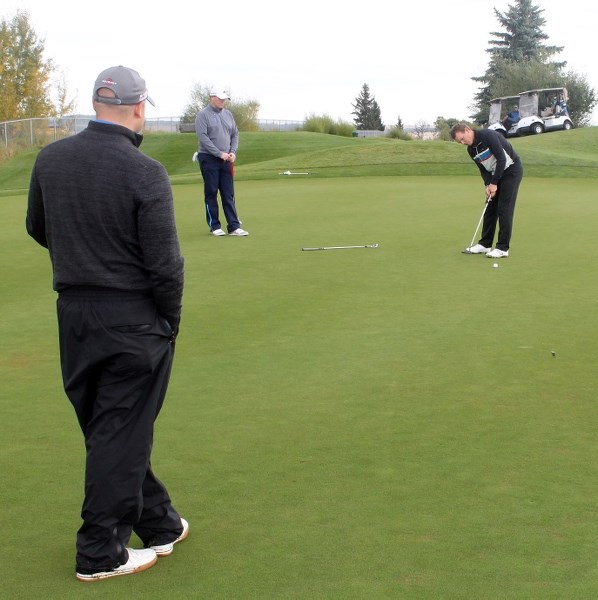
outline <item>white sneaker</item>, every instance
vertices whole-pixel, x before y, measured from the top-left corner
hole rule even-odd
[[[463,253],[470,254],[480,254],[484,253],[485,254],[487,253],[492,249],[490,248],[485,247],[479,243],[475,245],[465,249]]]
[[[151,545],[150,548],[156,552],[159,557],[166,556],[172,554],[175,544],[183,540],[188,536],[189,530],[189,523],[183,518],[181,518],[181,522],[183,527],[183,530],[179,537],[171,542],[165,544],[157,545]]]
[[[494,249],[486,253],[487,258],[505,258],[509,256],[509,252],[508,251],[504,251],[497,248]]]
[[[245,236],[249,235],[249,233],[241,228],[237,228],[237,229],[229,233],[229,235],[236,236]]]
[[[77,572],[75,577],[80,581],[89,582],[122,575],[126,575],[141,572],[150,568],[157,562],[157,553],[151,548],[135,550],[127,547],[128,555],[128,560],[125,564],[108,571],[98,572],[90,574],[86,574]]]
[[[221,229],[217,229],[210,232],[213,236],[217,236],[217,237],[226,235],[226,233],[220,228]]]

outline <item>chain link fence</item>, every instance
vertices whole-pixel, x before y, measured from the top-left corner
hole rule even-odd
[[[89,121],[96,117],[90,115],[74,115],[56,118],[37,118],[0,122],[0,156],[5,158],[13,156],[18,152],[31,148],[40,148],[56,140],[76,134],[86,128]],[[182,124],[180,117],[165,117],[163,118],[149,118],[145,120],[144,133],[177,133],[194,132],[194,124]],[[287,131],[302,130],[304,121],[278,120],[258,120],[259,131]]]

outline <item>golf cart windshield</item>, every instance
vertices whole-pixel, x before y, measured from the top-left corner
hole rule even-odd
[[[535,92],[530,92],[520,94],[519,107],[521,118],[537,115],[538,111],[538,94]]]
[[[498,100],[493,100],[490,106],[489,116],[488,123],[492,124],[500,121],[501,117],[501,108],[502,104],[500,99],[496,99]]]
[[[490,106],[488,124],[490,125],[501,122],[508,112],[514,108],[518,104],[519,96],[507,96],[496,98],[490,101]]]

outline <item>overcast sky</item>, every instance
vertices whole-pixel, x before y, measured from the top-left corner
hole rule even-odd
[[[45,55],[63,72],[71,98],[75,96],[78,114],[92,114],[91,95],[96,75],[106,67],[121,64],[139,70],[157,107],[148,106],[147,117],[179,117],[190,102],[190,92],[196,84],[224,86],[236,100],[258,100],[262,119],[300,120],[312,113],[352,122],[352,105],[366,82],[381,108],[383,123],[396,124],[399,115],[406,126],[422,120],[432,124],[438,116],[468,119],[477,84],[470,77],[483,74],[487,66],[490,32],[501,30],[493,9],[505,12],[515,0],[433,0],[402,3],[395,0],[369,2],[349,0],[303,0],[294,4],[271,0],[229,0],[225,2],[195,2],[172,0],[157,8],[149,3],[106,0],[92,5],[62,0],[2,0],[1,17],[11,19],[19,9],[28,11],[34,31],[45,41]],[[543,9],[549,44],[565,47],[558,59],[567,61],[570,69],[586,77],[591,87],[598,89],[598,65],[593,48],[596,32],[595,5],[587,0],[536,0],[533,4]]]

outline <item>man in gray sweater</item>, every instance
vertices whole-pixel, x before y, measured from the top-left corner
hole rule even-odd
[[[96,117],[83,132],[48,145],[39,152],[31,177],[26,224],[27,232],[41,245],[48,248],[53,270],[53,288],[59,293],[57,302],[61,367],[65,392],[73,405],[86,443],[85,495],[81,515],[84,522],[77,533],[76,578],[84,582],[143,571],[155,564],[158,556],[172,553],[174,543],[186,538],[190,525],[175,511],[165,486],[155,477],[150,464],[154,423],[163,403],[169,380],[181,313],[185,265],[180,252],[169,180],[164,166],[140,152],[146,101],[153,102],[148,96],[144,80],[133,70],[119,65],[105,70],[98,76],[92,93]],[[145,549],[126,548],[133,531],[144,542]]]
[[[232,113],[224,108],[225,102],[229,97],[227,92],[221,89],[212,89],[210,93],[210,103],[196,115],[195,127],[199,146],[197,157],[204,182],[204,191],[207,223],[213,236],[223,236],[227,234],[221,227],[217,197],[218,191],[220,193],[223,210],[227,223],[228,234],[234,236],[247,236],[248,232],[241,228],[236,208],[234,190],[234,164],[238,147],[239,133]]]

